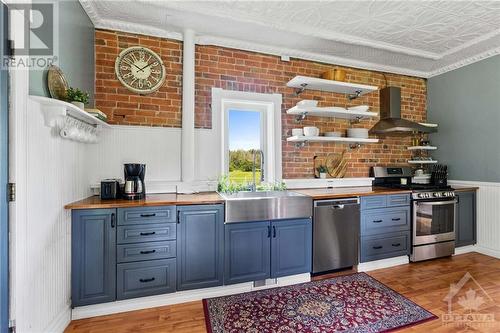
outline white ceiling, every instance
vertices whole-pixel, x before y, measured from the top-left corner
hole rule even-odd
[[[425,77],[433,76],[500,53],[500,1],[165,1],[135,0],[123,1],[79,0],[96,27],[181,39],[183,29],[190,28],[197,32],[197,43],[218,45],[369,69]]]

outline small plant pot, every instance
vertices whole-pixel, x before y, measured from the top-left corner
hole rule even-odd
[[[319,176],[320,174],[320,179],[326,179],[327,178],[327,174],[325,173],[320,173]]]
[[[72,104],[83,110],[84,108],[84,103],[75,101],[72,101],[71,104]]]

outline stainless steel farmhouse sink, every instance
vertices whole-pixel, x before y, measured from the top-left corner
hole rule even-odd
[[[279,219],[302,218],[307,218],[312,216],[312,198],[302,194],[291,191],[267,191],[265,192],[240,192],[228,194],[226,193],[219,193],[225,199],[225,223],[241,222],[248,221],[257,221]]]

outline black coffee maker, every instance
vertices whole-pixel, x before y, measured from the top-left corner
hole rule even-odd
[[[125,199],[132,200],[137,200],[145,198],[145,186],[144,181],[146,164],[130,163],[128,164],[124,164],[124,174],[125,182],[124,187],[122,192]]]

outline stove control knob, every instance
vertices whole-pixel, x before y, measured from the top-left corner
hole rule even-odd
[[[436,192],[436,193],[433,194],[434,197],[441,197],[441,193]]]
[[[420,193],[416,196],[418,196],[418,198],[424,198],[425,196],[425,194],[424,193]]]

